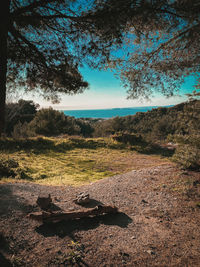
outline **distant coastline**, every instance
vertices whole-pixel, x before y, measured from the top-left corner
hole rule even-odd
[[[171,107],[174,105],[170,105],[166,106],[150,106],[138,107],[120,108],[102,109],[98,109],[78,110],[61,110],[65,115],[72,116],[76,118],[99,118],[106,119],[118,116],[123,116],[134,115],[138,112],[146,112],[153,109],[161,107]]]

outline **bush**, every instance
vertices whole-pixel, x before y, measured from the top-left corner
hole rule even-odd
[[[27,179],[32,180],[32,178],[27,174],[27,170],[20,167],[17,161],[11,158],[6,159],[2,157],[0,159],[0,178],[7,177],[7,178],[10,177],[20,179]]]
[[[76,122],[77,124],[80,128],[80,134],[84,137],[91,137],[94,131],[94,129],[91,124],[90,121],[83,119],[76,119]]]
[[[134,115],[132,115],[121,117],[117,117],[106,120],[101,120],[97,121],[94,125],[94,136],[96,137],[107,136],[111,134],[115,134],[118,132],[124,132],[141,134],[145,139],[147,138],[151,141],[164,141],[169,134],[176,134],[189,135],[196,134],[200,132],[200,111],[200,100],[183,103],[172,107],[152,109],[152,110],[144,113],[142,112],[138,112]]]
[[[197,148],[188,144],[184,144],[186,145],[179,145],[175,152],[172,159],[186,169],[196,169],[196,170],[200,168],[200,149]]]
[[[141,135],[132,134],[128,133],[118,133],[114,135],[112,135],[113,140],[126,144],[134,145],[140,143],[142,143],[144,141]]]
[[[31,130],[37,134],[41,135],[50,136],[58,136],[56,135],[64,134],[75,135],[80,133],[80,128],[76,123],[75,119],[73,117],[65,116],[64,113],[51,109],[53,108],[49,108],[47,109],[42,109],[38,111],[34,118],[30,123],[29,125]]]
[[[199,148],[200,150],[200,135],[198,134],[192,134],[190,135],[169,135],[167,139],[170,142],[171,141],[175,143],[182,144],[187,144],[193,147]]]
[[[6,134],[10,136],[11,135],[13,131],[15,126],[20,123],[21,123],[22,126],[25,123],[29,123],[34,117],[37,112],[37,107],[38,109],[39,105],[34,103],[33,101],[19,100],[18,103],[10,103],[6,105]]]
[[[14,127],[12,134],[12,137],[15,139],[26,138],[35,136],[34,130],[33,132],[31,129],[31,128],[27,122],[26,121],[23,125],[21,122],[18,122]]]
[[[0,159],[0,178],[3,177],[15,177],[17,174],[15,170],[15,169],[19,167],[19,165],[15,160],[11,159],[6,160],[4,159]]]

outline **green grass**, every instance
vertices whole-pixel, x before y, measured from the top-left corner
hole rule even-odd
[[[0,139],[0,150],[2,159],[12,159],[18,162],[19,175],[14,178],[8,177],[2,177],[1,182],[10,181],[27,181],[36,182],[41,184],[58,185],[79,185],[96,181],[100,179],[129,171],[133,169],[139,169],[143,167],[143,160],[147,161],[146,167],[161,164],[165,161],[158,156],[143,155],[134,151],[122,144],[116,142],[111,139],[107,138],[86,139],[77,137],[61,139],[57,138],[42,138],[40,137],[36,138],[17,140],[9,139]],[[151,159],[149,164],[147,159]]]

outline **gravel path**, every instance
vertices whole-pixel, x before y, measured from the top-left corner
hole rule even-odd
[[[185,173],[172,164],[167,163],[159,166],[147,168],[108,178],[81,187],[59,186],[48,186],[26,183],[0,184],[0,261],[4,262],[4,266],[63,266],[99,266],[200,266],[200,230],[199,226],[200,216],[200,209],[193,204],[200,198],[199,185],[194,188],[196,195],[191,197],[171,189],[178,176],[180,180],[189,178],[196,181],[200,179],[199,173]],[[88,192],[92,200],[88,207],[93,207],[100,203],[118,206],[120,214],[102,216],[69,222],[63,222],[52,225],[41,225],[27,218],[26,215],[30,212],[39,210],[35,204],[38,195],[50,193],[56,206],[64,210],[71,209],[75,210],[86,209],[73,203],[73,200],[78,192]],[[69,246],[72,240],[78,245]],[[70,253],[71,249],[75,254]],[[79,257],[81,260],[77,264]]]

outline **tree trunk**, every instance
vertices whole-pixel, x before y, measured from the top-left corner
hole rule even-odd
[[[5,127],[5,111],[6,91],[6,84],[7,64],[7,42],[8,32],[9,16],[10,0],[1,0],[0,11],[0,136],[4,133]]]

